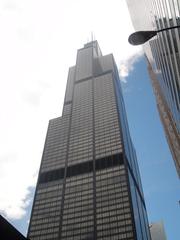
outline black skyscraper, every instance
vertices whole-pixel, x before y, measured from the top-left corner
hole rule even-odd
[[[62,117],[50,120],[40,170],[33,207],[28,236],[32,240],[37,240],[88,239],[108,239],[149,240],[150,238],[146,211],[139,173],[135,151],[130,137],[120,83],[117,68],[112,55],[103,56],[96,40],[89,43],[85,44],[84,48],[78,50],[76,62],[76,65],[70,68],[68,78]]]

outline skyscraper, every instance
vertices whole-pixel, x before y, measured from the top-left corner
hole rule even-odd
[[[165,232],[164,225],[162,221],[154,223],[152,223],[150,225],[150,231],[152,240],[167,240]]]
[[[161,32],[159,34],[144,45],[144,50],[148,60],[148,68],[153,87],[160,116],[171,152],[174,160],[177,171],[180,178],[180,28],[170,30]],[[179,0],[133,0],[135,1],[126,0],[128,5],[132,21],[136,31],[154,30],[158,30],[169,27],[180,26],[180,5]]]
[[[62,116],[55,119],[50,120],[36,189],[29,229],[28,236],[31,240],[60,239],[108,239],[149,240],[150,236],[145,205],[135,151],[130,137],[121,88],[117,68],[112,54],[103,56],[96,40],[84,45],[83,49],[79,49],[77,54],[76,65],[70,68],[69,71]]]

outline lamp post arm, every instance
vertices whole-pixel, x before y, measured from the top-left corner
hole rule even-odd
[[[157,35],[157,33],[173,29],[178,28],[180,28],[180,25],[176,25],[178,26],[174,26],[158,30],[154,31],[141,31],[135,32],[130,35],[128,39],[129,43],[133,45],[138,45],[142,44],[146,42],[156,35]]]
[[[162,29],[158,30],[156,30],[157,33],[169,30],[177,28],[180,28],[180,25],[176,25],[178,26],[174,26]]]

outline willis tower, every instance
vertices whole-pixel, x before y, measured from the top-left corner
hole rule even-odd
[[[117,68],[112,54],[103,56],[96,40],[83,45],[85,46],[77,51],[76,66],[70,67],[69,71],[65,96],[62,116],[49,121],[49,124],[42,159],[34,200],[28,233],[28,237],[32,240],[94,240],[99,239],[118,240],[122,239],[133,240],[150,240],[149,230],[146,210],[135,150],[132,143],[129,131],[119,77]]]

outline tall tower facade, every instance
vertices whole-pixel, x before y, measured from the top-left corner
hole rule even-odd
[[[76,62],[76,65],[70,68],[69,71],[63,110],[62,116],[55,119],[50,120],[45,143],[35,195],[31,218],[29,227],[28,236],[31,240],[42,240],[49,239],[53,240],[98,239],[105,239],[150,240],[150,236],[145,205],[135,151],[130,137],[123,99],[117,68],[112,54],[103,56],[96,40],[86,44],[83,48],[78,50]]]
[[[148,60],[148,68],[152,84],[154,91],[159,112],[169,146],[174,160],[178,175],[180,176],[180,28],[177,28],[160,33],[155,37],[144,45],[144,50]],[[130,0],[126,0],[128,5],[133,24],[136,31],[154,30],[158,30],[169,27],[180,26],[180,5],[179,0],[134,0],[133,2]]]

